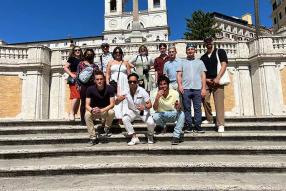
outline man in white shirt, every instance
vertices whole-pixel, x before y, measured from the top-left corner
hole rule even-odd
[[[156,125],[149,111],[152,106],[149,95],[146,90],[141,87],[139,87],[138,83],[139,77],[136,73],[132,73],[128,76],[128,80],[130,91],[127,95],[118,96],[116,100],[116,104],[118,104],[125,99],[127,100],[128,104],[128,108],[129,110],[124,115],[122,119],[124,126],[128,134],[128,135],[132,136],[131,141],[127,144],[130,146],[136,145],[136,144],[140,143],[140,141],[135,132],[132,123],[136,118],[140,118],[143,122],[147,124],[148,133],[147,136],[148,140],[148,144],[152,144],[154,143],[153,139],[154,129]]]
[[[102,42],[101,47],[103,54],[99,56],[96,62],[99,68],[99,70],[103,71],[104,74],[106,74],[106,68],[108,63],[112,60],[113,60],[112,54],[109,50],[109,44],[107,43],[103,43]]]

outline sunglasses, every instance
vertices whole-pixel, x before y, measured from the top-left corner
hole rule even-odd
[[[82,50],[80,49],[75,49],[74,52],[80,52]]]
[[[116,51],[115,54],[121,54],[121,52]]]
[[[128,83],[131,84],[137,84],[137,81],[135,81],[129,80]]]

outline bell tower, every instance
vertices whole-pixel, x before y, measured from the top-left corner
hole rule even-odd
[[[134,12],[128,12],[124,11],[125,4],[133,0],[105,0],[105,14],[104,18],[105,20],[104,33],[104,39],[110,43],[120,43],[129,42],[130,37],[132,32],[133,22],[133,16]],[[168,26],[167,17],[166,0],[138,0],[139,4],[143,1],[147,1],[148,5],[148,10],[139,10],[139,15],[138,13],[140,27],[139,31],[140,31],[143,37],[144,41],[152,42],[153,41],[168,41],[169,30]]]

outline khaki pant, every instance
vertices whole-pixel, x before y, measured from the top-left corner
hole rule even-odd
[[[210,103],[210,98],[212,93],[213,95],[214,100],[216,115],[216,124],[217,126],[224,125],[224,86],[207,86],[206,95],[204,99],[203,100],[203,106],[205,111],[206,119],[211,122],[212,120],[213,122],[212,109]]]
[[[86,111],[85,115],[85,119],[89,135],[90,135],[90,139],[95,139],[96,137],[96,129],[95,131],[93,120],[97,119],[101,119],[105,121],[105,127],[109,128],[110,127],[111,127],[113,119],[115,115],[114,111],[115,110],[111,109],[107,111],[103,113],[102,113],[99,115],[95,115],[88,111]]]

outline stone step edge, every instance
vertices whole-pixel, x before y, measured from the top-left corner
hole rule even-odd
[[[15,167],[0,168],[0,177],[32,176],[36,176],[40,175],[43,176],[74,174],[95,174],[118,173],[152,173],[175,172],[240,172],[244,172],[271,173],[269,172],[276,173],[286,173],[286,168],[285,164],[269,163],[263,164],[259,163],[255,164],[238,164],[226,162],[218,163],[209,163],[205,162],[199,163],[191,163],[193,162],[186,163],[180,162],[176,163],[160,164],[142,164],[133,165],[123,162],[119,164],[109,164],[87,165],[83,164],[77,165],[66,165],[42,166],[37,167],[33,166],[28,166],[15,168]]]
[[[152,155],[208,155],[269,155],[278,154],[276,155],[286,154],[286,146],[278,146],[248,147],[230,147],[226,148],[210,147],[201,147],[203,148],[189,146],[179,147],[174,146],[170,147],[154,147],[154,148],[146,146],[145,148],[139,147],[141,148],[135,147],[129,148],[115,149],[105,148],[101,147],[99,148],[95,146],[86,148],[78,149],[73,148],[67,149],[35,149],[3,150],[0,151],[0,159],[23,159],[45,157],[49,157],[72,156],[87,156],[110,155],[147,155],[145,154]]]
[[[73,126],[67,125],[61,125],[59,126],[22,126],[10,127],[6,126],[2,127],[0,125],[0,132],[3,131],[10,131],[15,130],[13,131],[30,130],[61,130],[59,129],[68,130],[76,130],[87,129],[87,127],[86,126],[82,126],[74,125]],[[228,128],[245,127],[243,128],[252,127],[286,127],[286,121],[285,123],[275,122],[277,123],[266,122],[268,123],[260,122],[258,123],[227,123],[224,128]],[[145,128],[147,127],[146,124],[142,123],[137,123],[132,125],[135,128]],[[202,127],[207,128],[214,128],[215,126],[215,124],[202,124]],[[125,129],[123,125],[114,125],[110,128],[118,128]],[[172,123],[169,123],[166,125],[172,127],[176,125]]]
[[[0,126],[9,126],[26,124],[30,126],[36,123],[44,125],[55,124],[53,125],[68,124],[66,125],[73,124],[78,124],[81,122],[78,120],[74,121],[76,122],[65,120],[20,120],[16,119],[14,120],[10,120],[0,119]],[[242,117],[238,117],[234,116],[234,117],[229,116],[225,118],[225,120],[226,122],[231,121],[253,121],[257,122],[266,121],[281,121],[285,122],[286,120],[286,116],[263,116],[255,117],[257,116]]]
[[[270,141],[285,142],[286,138],[286,135],[271,135],[267,134],[263,135],[256,134],[252,135],[248,134],[249,135],[210,135],[205,135],[185,136],[184,139],[186,141],[239,141],[247,141],[245,140],[252,141]],[[87,143],[89,140],[88,135],[84,136],[58,137],[45,137],[33,138],[35,137],[23,138],[15,137],[11,139],[6,137],[2,138],[0,136],[0,145],[14,145],[21,144],[25,145],[30,144],[55,144],[78,143]],[[122,135],[123,136],[112,136],[108,138],[101,138],[100,141],[104,142],[108,141],[109,142],[119,142],[126,143],[128,139]],[[160,136],[156,136],[154,140],[163,141],[171,141],[172,133],[168,135]],[[140,139],[146,140],[142,135],[138,135]]]

